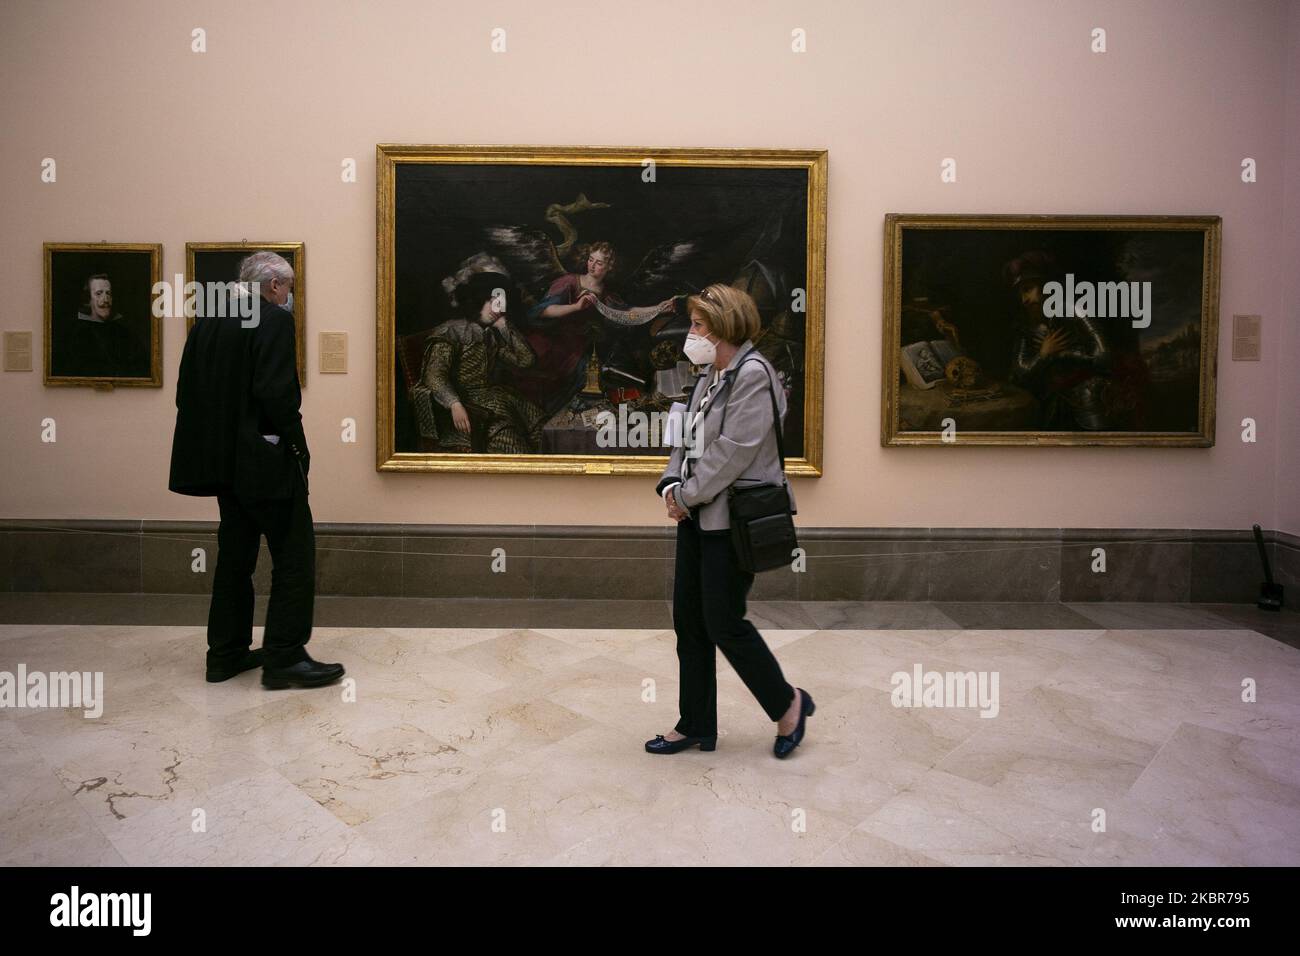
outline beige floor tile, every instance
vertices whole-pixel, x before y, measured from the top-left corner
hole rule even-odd
[[[1120,813],[1127,808],[1140,823],[1133,823],[1132,829],[1150,834],[1174,835],[1181,843],[1206,850],[1227,865],[1300,865],[1300,764],[1294,749],[1188,723],[1182,725],[1160,749],[1120,803]]]
[[[215,788],[192,803],[176,801],[125,821],[108,836],[115,848],[131,866],[390,865],[392,860],[273,769],[252,777]]]
[[[462,783],[478,771],[478,763],[467,753],[410,725],[386,725],[370,727],[358,734],[335,737],[276,768],[288,780],[347,825],[353,826],[420,800],[427,795]]]
[[[1105,832],[1094,832],[1088,814],[1055,811],[941,770],[932,770],[858,826],[865,832],[945,864],[990,866],[1141,865],[1149,853],[1145,840],[1112,826]]]

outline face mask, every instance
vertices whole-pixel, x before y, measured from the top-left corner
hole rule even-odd
[[[293,312],[293,293],[289,292],[285,303],[281,307],[287,311]]]
[[[686,338],[683,350],[687,357],[693,364],[700,365],[712,364],[716,358],[716,345],[707,338],[691,333]]]

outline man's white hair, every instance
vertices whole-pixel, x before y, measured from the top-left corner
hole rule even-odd
[[[292,280],[294,275],[292,265],[282,256],[272,251],[260,251],[246,257],[239,263],[239,282],[244,283],[267,283],[276,278],[286,281]]]

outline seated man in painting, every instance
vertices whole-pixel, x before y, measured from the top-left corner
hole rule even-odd
[[[535,357],[523,335],[507,321],[513,288],[507,275],[485,272],[472,276],[462,295],[468,316],[445,321],[434,329],[424,352],[419,385],[427,390],[432,402],[439,450],[508,454],[534,453],[540,450],[545,413],[508,383],[517,371],[534,365]]]

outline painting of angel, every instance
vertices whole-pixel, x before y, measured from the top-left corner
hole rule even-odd
[[[824,272],[825,151],[676,150],[379,146],[379,251],[377,294],[378,455],[379,470],[640,474],[662,469],[672,430],[609,429],[606,425],[647,419],[685,401],[698,373],[681,351],[690,324],[686,298],[714,282],[743,287],[755,300],[763,323],[754,343],[777,367],[790,409],[784,428],[790,473],[819,474]]]

